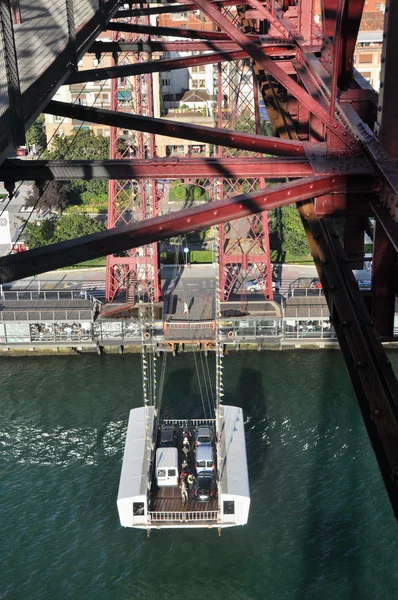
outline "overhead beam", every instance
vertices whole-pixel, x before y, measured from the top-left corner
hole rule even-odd
[[[240,46],[231,40],[207,41],[180,40],[171,42],[167,41],[150,41],[146,42],[140,41],[133,42],[127,41],[113,41],[111,42],[95,41],[87,52],[97,54],[120,52],[146,53],[167,52],[210,51],[236,51],[240,49]],[[290,56],[295,51],[294,46],[285,40],[281,40],[264,36],[262,40],[261,48],[266,48],[272,46],[278,49],[279,57]]]
[[[179,4],[162,6],[152,6],[148,8],[120,10],[115,16],[115,18],[128,18],[140,16],[146,16],[162,14],[169,14],[185,12],[196,10],[196,6],[191,2]],[[237,0],[219,0],[213,3],[218,6],[233,6],[238,4]]]
[[[190,29],[146,25],[140,24],[118,23],[110,22],[107,27],[107,30],[125,33],[129,33],[146,34],[156,36],[180,37],[185,38],[207,40],[228,40],[229,38],[226,34],[213,31],[209,31]],[[254,41],[258,41],[258,36],[253,36]]]
[[[144,178],[157,179],[194,178],[254,178],[265,177],[269,179],[283,177],[308,177],[314,174],[312,168],[307,159],[295,158],[284,159],[272,158],[245,157],[243,158],[187,158],[112,160],[93,161],[89,160],[41,160],[29,161],[17,159],[6,159],[0,167],[0,181],[16,182],[21,181],[78,180],[140,179]]]
[[[333,132],[345,145],[353,151],[359,150],[360,145],[357,139],[333,116],[322,106],[295,81],[274,63],[272,59],[266,56],[259,47],[254,44],[250,37],[246,35],[217,10],[208,0],[194,0],[197,7],[201,10],[243,49],[245,49],[252,58],[263,67],[265,73],[273,76],[290,94],[298,99],[309,111],[320,119],[329,130]]]
[[[211,202],[199,207],[185,210],[111,229],[87,236],[0,258],[0,284],[45,272],[103,256],[120,252],[191,231],[198,231],[213,225],[225,222],[313,197],[345,189],[349,186],[357,184],[371,187],[369,182],[362,176],[339,176],[333,177],[329,176],[315,177],[279,185],[215,202]]]
[[[139,75],[148,73],[163,72],[197,66],[239,60],[247,57],[249,55],[243,50],[225,52],[215,52],[207,54],[187,56],[189,57],[149,61],[143,61],[139,63],[78,71],[73,72],[65,83],[70,84],[81,83]],[[279,49],[277,46],[264,49],[265,53],[270,56],[278,55]],[[294,52],[290,54],[294,57]]]
[[[303,143],[295,141],[244,133],[236,131],[186,124],[165,119],[160,119],[130,114],[122,112],[108,110],[55,101],[50,101],[43,112],[54,115],[100,124],[172,137],[213,144],[279,156],[304,156],[304,150]]]

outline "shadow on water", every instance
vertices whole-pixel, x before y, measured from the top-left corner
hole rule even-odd
[[[319,394],[319,415],[316,435],[320,441],[313,452],[309,472],[308,498],[309,498],[308,512],[302,527],[302,564],[297,599],[317,598],[328,589],[327,598],[334,597],[333,588],[345,591],[343,597],[347,600],[361,598],[362,563],[361,559],[359,534],[361,505],[358,501],[359,463],[351,456],[344,455],[344,466],[342,458],[336,457],[336,446],[333,442],[333,410],[341,411],[344,415],[338,417],[337,422],[343,418],[349,420],[343,426],[348,438],[348,452],[354,453],[358,447],[358,415],[351,405],[351,397],[336,397],[332,408],[330,404],[330,390],[327,371],[323,379],[324,385]],[[339,474],[339,469],[330,463],[338,461],[343,467]],[[334,473],[334,480],[327,477],[325,473]],[[338,406],[339,401],[345,401],[347,406]]]
[[[178,419],[203,418],[203,407],[196,373],[193,368],[187,367],[173,371],[170,370],[166,377],[160,416],[161,419]]]
[[[245,423],[246,446],[247,450],[249,474],[250,481],[253,482],[260,476],[265,464],[265,453],[266,445],[265,438],[267,426],[266,401],[266,395],[263,385],[260,371],[251,368],[243,367],[240,372],[240,376],[236,388],[235,396],[231,404],[242,408],[244,413]]]

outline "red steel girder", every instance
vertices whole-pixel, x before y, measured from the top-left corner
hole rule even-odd
[[[165,27],[137,24],[116,23],[112,22],[107,25],[108,30],[127,33],[147,34],[153,36],[160,36],[177,37],[206,40],[229,40],[227,34],[211,31]],[[258,41],[258,36],[253,36],[253,40]]]
[[[119,10],[115,17],[116,18],[125,18],[154,15],[163,14],[169,14],[193,11],[196,8],[192,1],[187,3],[184,3],[171,5],[161,6],[151,6],[147,8]],[[218,6],[233,6],[237,4],[237,0],[219,0],[213,3]]]
[[[138,63],[102,68],[78,71],[71,74],[66,83],[69,84],[81,83],[121,77],[126,77],[150,73],[166,71],[227,61],[233,61],[248,57],[248,54],[243,50],[237,50],[226,52],[215,52],[207,54],[190,56],[182,58],[177,58],[142,62]],[[280,52],[279,46],[271,46],[264,49],[264,53],[270,56],[278,56]],[[284,48],[285,52],[288,49]]]
[[[238,131],[224,130],[217,128],[184,124],[165,119],[158,119],[114,111],[55,101],[50,101],[43,113],[56,115],[84,121],[151,133],[190,140],[201,141],[218,145],[280,156],[304,156],[304,145],[300,142],[244,133]]]
[[[210,3],[209,0],[194,0],[197,7],[205,13],[215,23],[236,42],[258,63],[263,67],[265,72],[273,76],[287,91],[298,99],[312,113],[320,119],[328,129],[353,151],[357,151],[360,146],[356,138],[342,125],[322,106],[296,82],[274,63],[272,59],[264,55],[261,49],[252,42],[251,38],[239,30]]]
[[[177,212],[114,228],[87,236],[0,258],[0,284],[45,272],[99,257],[120,252],[191,231],[198,231],[219,223],[226,222],[260,212],[344,189],[357,185],[371,190],[371,182],[362,176],[328,176],[296,180],[292,182],[229,198],[202,206]]]
[[[107,42],[98,40],[93,43],[88,51],[90,53],[100,54],[104,53],[125,52],[139,53],[143,52],[147,53],[166,52],[209,51],[235,51],[240,50],[240,46],[234,42],[229,40],[207,40],[198,41],[194,40],[178,41],[137,41],[133,42],[129,41],[115,41]],[[294,45],[287,40],[266,36],[262,36],[260,48],[275,47],[278,49],[278,54],[282,57],[286,55],[291,56],[295,51]]]
[[[49,161],[45,160],[28,161],[19,159],[5,159],[0,168],[0,181],[34,181],[94,179],[98,180],[151,178],[158,179],[189,178],[252,178],[265,177],[269,179],[283,177],[306,177],[314,175],[313,169],[307,159],[295,158],[262,158],[249,156],[236,158],[177,158],[104,160],[100,161],[82,160]],[[337,168],[335,174],[339,173]]]

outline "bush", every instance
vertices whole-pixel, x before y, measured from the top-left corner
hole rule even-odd
[[[209,198],[208,194],[206,190],[199,186],[190,184],[184,185],[179,184],[170,188],[169,195],[169,201],[173,202],[174,201],[182,202],[195,201],[201,201],[206,202]]]
[[[189,259],[190,259],[190,263],[194,264],[203,263],[211,263],[214,261],[215,257],[214,252],[210,250],[194,250],[190,252]]]
[[[212,250],[194,250],[188,255],[188,259],[191,264],[207,264],[211,263],[215,260],[215,256]],[[160,252],[160,262],[164,264],[176,264],[176,256],[174,252]],[[180,252],[177,259],[179,264],[184,265],[186,259],[182,252]]]

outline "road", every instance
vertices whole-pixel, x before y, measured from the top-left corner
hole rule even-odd
[[[61,271],[56,271],[10,283],[3,286],[4,290],[10,289],[19,290],[25,289],[29,290],[74,289],[82,289],[104,300],[105,295],[105,267],[94,269],[77,269]],[[185,269],[181,265],[176,267],[171,266],[161,268],[161,277],[162,295],[175,293],[182,297],[185,295],[188,301],[197,296],[208,296],[214,294],[215,280],[215,267],[211,265],[193,265]],[[282,265],[282,293],[286,292],[291,282],[300,277],[316,277],[316,270],[314,266]],[[261,297],[261,291],[254,295]]]

